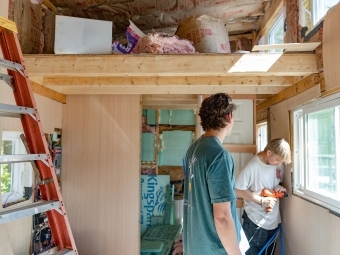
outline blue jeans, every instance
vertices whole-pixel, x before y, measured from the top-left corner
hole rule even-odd
[[[246,236],[249,242],[250,248],[246,251],[245,255],[258,255],[261,250],[272,236],[276,233],[277,228],[272,230],[268,230],[261,228],[260,228],[249,219],[245,211],[244,212],[242,216],[243,220],[243,224],[242,226]],[[274,254],[275,248],[275,246],[276,248],[275,241],[261,254],[265,255],[269,255]]]

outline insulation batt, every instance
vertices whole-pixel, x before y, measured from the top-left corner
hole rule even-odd
[[[144,53],[173,53],[190,54],[195,53],[195,49],[192,42],[185,39],[181,39],[175,35],[171,35],[164,33],[156,33],[152,34],[150,33],[146,35],[146,36],[139,40],[132,52],[133,54]]]

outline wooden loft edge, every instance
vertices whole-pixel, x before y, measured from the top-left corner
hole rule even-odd
[[[43,86],[89,86],[87,87],[95,86],[117,86],[121,85],[130,86],[140,86],[153,84],[159,86],[179,86],[177,85],[189,86],[197,85],[222,86],[291,86],[294,82],[293,76],[275,76],[271,77],[265,76],[246,76],[242,77],[232,76],[177,76],[173,77],[165,76],[112,76],[90,77],[82,77],[74,76],[70,77],[58,76],[48,76],[43,78]]]
[[[258,105],[257,104],[256,111],[258,112],[271,106],[281,102],[298,94],[316,85],[320,84],[320,81],[319,74],[313,74],[309,76],[296,83],[290,87],[271,97],[269,99]]]
[[[246,54],[212,54],[162,55],[145,54],[137,55],[33,55],[24,55],[27,70],[31,76],[76,76],[80,77],[99,76],[109,76],[113,77],[122,76],[304,76],[319,72],[317,71],[316,58],[315,54],[309,53],[291,53],[287,54],[273,53],[250,53]]]
[[[30,81],[32,86],[33,92],[42,96],[49,98],[53,100],[61,103],[66,104],[66,95],[63,94],[50,89],[39,84],[33,81]]]
[[[189,93],[198,95],[201,94],[205,94],[226,93],[231,95],[234,94],[276,94],[280,92],[285,87],[279,86],[236,86],[220,85],[222,86],[214,85],[190,85],[192,86],[182,85],[175,86],[171,85],[162,86],[156,85],[142,85],[136,86],[118,85],[116,86],[58,86],[60,87],[52,86],[49,88],[54,89],[62,89],[62,92],[67,95],[76,94],[90,95],[113,94],[132,95],[155,94],[153,95],[162,94],[189,94]]]

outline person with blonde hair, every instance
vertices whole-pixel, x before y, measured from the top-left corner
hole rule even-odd
[[[248,239],[250,247],[247,251],[245,255],[257,255],[267,243],[271,237],[275,234],[278,227],[281,222],[281,218],[279,210],[279,199],[272,197],[262,197],[261,193],[263,189],[275,190],[277,192],[284,192],[287,190],[281,185],[283,178],[283,164],[287,164],[291,163],[291,153],[289,144],[282,138],[277,138],[270,141],[267,145],[264,150],[258,153],[253,158],[243,169],[237,177],[235,185],[237,196],[244,199],[244,211],[242,216],[243,220],[243,229]],[[274,254],[275,247],[275,243],[269,245],[264,254]],[[267,207],[272,209],[267,213]]]

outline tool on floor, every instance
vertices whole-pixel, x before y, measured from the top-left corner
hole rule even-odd
[[[61,194],[60,189],[45,136],[43,131],[32,88],[26,69],[23,56],[17,35],[16,34],[17,30],[14,22],[0,17],[0,44],[4,59],[0,58],[0,66],[7,69],[7,74],[0,74],[0,80],[3,80],[12,89],[16,105],[9,105],[0,103],[0,116],[9,117],[19,117],[21,121],[27,143],[25,146],[29,154],[17,155],[0,155],[0,164],[27,162],[34,162],[37,169],[36,173],[39,187],[43,200],[34,203],[11,209],[7,209],[0,211],[0,224],[6,223],[10,221],[44,212],[46,213],[49,223],[55,245],[60,248],[54,255],[76,255],[78,254]]]

